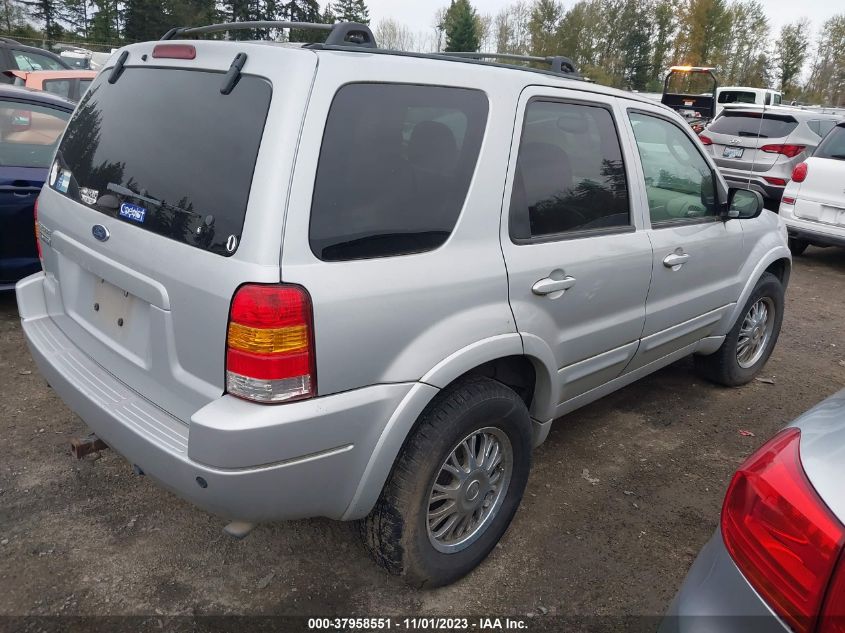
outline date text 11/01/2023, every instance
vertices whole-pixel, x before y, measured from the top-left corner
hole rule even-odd
[[[480,617],[474,618],[430,617],[390,618],[360,618],[309,618],[307,624],[308,630],[341,631],[369,631],[401,629],[410,630],[451,631],[477,631],[481,632],[511,630],[528,630],[528,624],[524,619],[505,617]]]

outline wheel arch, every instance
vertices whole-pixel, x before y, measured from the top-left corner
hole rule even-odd
[[[717,334],[725,334],[733,327],[747,301],[763,274],[767,272],[774,274],[781,282],[785,289],[789,281],[791,273],[792,260],[788,248],[784,245],[772,249],[765,253],[757,262],[748,278],[744,287],[733,309],[727,312],[716,330]]]

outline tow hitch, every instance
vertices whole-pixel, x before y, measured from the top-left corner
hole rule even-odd
[[[84,438],[75,438],[71,439],[71,453],[78,459],[82,459],[87,455],[91,453],[108,449],[108,445],[94,434],[92,433]]]

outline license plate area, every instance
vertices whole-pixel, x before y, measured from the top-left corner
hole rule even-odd
[[[95,280],[94,293],[94,298],[91,308],[93,312],[92,321],[97,324],[98,328],[105,332],[109,332],[118,335],[130,327],[130,315],[133,310],[133,302],[137,300],[134,296],[103,279]]]
[[[744,152],[744,148],[738,147],[725,147],[723,151],[723,157],[735,159],[736,158],[741,158]]]

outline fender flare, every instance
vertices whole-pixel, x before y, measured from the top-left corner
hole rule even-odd
[[[723,335],[727,334],[732,328],[762,275],[770,265],[776,261],[784,259],[788,260],[789,266],[786,275],[784,286],[788,283],[792,265],[791,253],[786,246],[780,245],[769,250],[759,259],[747,281],[733,309],[724,315],[721,322],[714,332]]]

